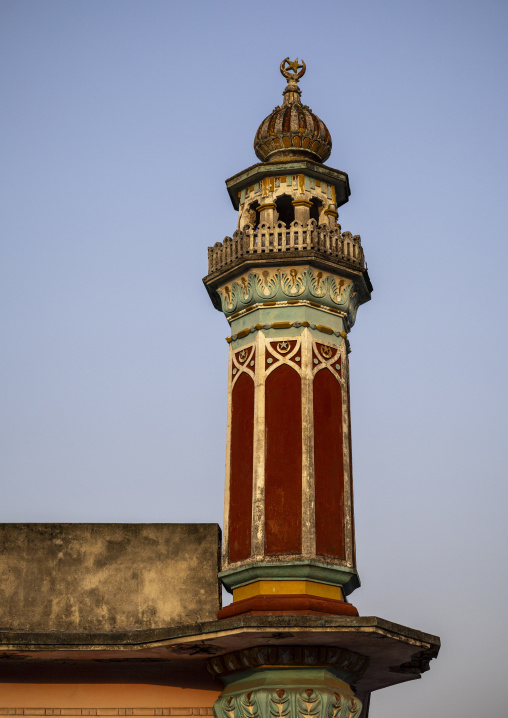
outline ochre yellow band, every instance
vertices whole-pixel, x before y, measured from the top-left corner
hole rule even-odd
[[[293,594],[314,596],[339,600],[344,600],[343,594],[340,587],[306,580],[259,580],[233,590],[233,601],[238,601],[260,595]]]

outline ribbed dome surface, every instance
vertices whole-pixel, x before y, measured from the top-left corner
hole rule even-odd
[[[331,136],[324,122],[305,105],[302,105],[300,98],[301,91],[296,84],[305,71],[305,63],[302,72],[291,74],[283,68],[286,62],[294,69],[295,63],[290,63],[287,58],[281,65],[281,72],[288,80],[288,84],[283,93],[284,97],[283,105],[276,107],[270,115],[264,119],[257,131],[254,142],[254,149],[257,156],[261,161],[273,161],[288,160],[294,158],[305,158],[323,162],[330,156],[332,145]]]

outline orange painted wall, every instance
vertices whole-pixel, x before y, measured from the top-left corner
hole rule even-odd
[[[96,660],[74,662],[58,661],[38,662],[27,660],[0,664],[0,716],[6,715],[5,709],[25,709],[21,714],[36,715],[26,709],[74,709],[72,715],[211,715],[211,709],[222,688],[222,684],[207,673],[204,661],[190,661],[185,665],[170,661],[155,661],[113,662]],[[109,708],[109,712],[82,712],[78,709],[103,711]],[[130,713],[132,709],[149,711],[144,713]],[[164,708],[165,713],[153,712]]]
[[[174,708],[168,715],[210,715],[212,707],[220,691],[175,688],[168,686],[133,684],[40,684],[0,683],[0,716],[3,708],[28,708],[119,709],[149,709]]]

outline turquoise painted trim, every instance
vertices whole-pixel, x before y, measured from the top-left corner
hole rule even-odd
[[[253,327],[257,324],[270,324],[276,322],[301,322],[306,321],[310,324],[327,326],[339,334],[346,331],[345,317],[305,305],[278,305],[270,307],[261,307],[234,319],[230,322],[231,334],[235,334],[247,328]],[[302,332],[304,327],[293,327],[282,330],[263,328],[264,333],[271,332],[276,337],[281,336],[281,332],[294,332],[293,336],[299,336]],[[329,335],[333,341],[338,343],[342,342],[342,337]],[[316,333],[325,336],[320,331]]]
[[[219,573],[219,578],[225,587],[229,591],[259,580],[274,580],[303,579],[311,580],[330,585],[341,587],[345,595],[349,595],[360,586],[360,580],[357,571],[352,568],[327,564],[321,564],[315,561],[305,562],[282,562],[274,563],[262,562],[241,566],[237,568],[225,570]]]
[[[267,339],[280,339],[281,337],[288,338],[298,337],[302,333],[303,327],[297,328],[291,327],[287,329],[263,329],[261,330]],[[231,345],[235,351],[254,342],[258,330],[254,328],[249,334],[241,338],[232,340]],[[340,346],[343,340],[342,338],[317,331],[309,328],[314,338],[319,341],[321,340],[332,343],[336,346]],[[231,336],[237,336],[235,333]]]
[[[342,681],[348,685],[355,679],[355,673],[342,669],[333,667],[312,667],[306,666],[291,668],[277,666],[273,667],[264,667],[232,674],[219,676],[226,687],[221,696],[226,696],[238,692],[274,687],[279,688],[283,687],[287,689],[300,688],[303,682],[306,688],[311,686],[318,690],[333,686],[337,679]]]

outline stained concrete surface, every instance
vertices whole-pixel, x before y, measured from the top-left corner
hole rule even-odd
[[[214,620],[220,607],[219,586],[217,575],[221,528],[216,524],[2,524],[0,528],[0,631],[45,632],[105,632],[155,629],[197,622]]]

